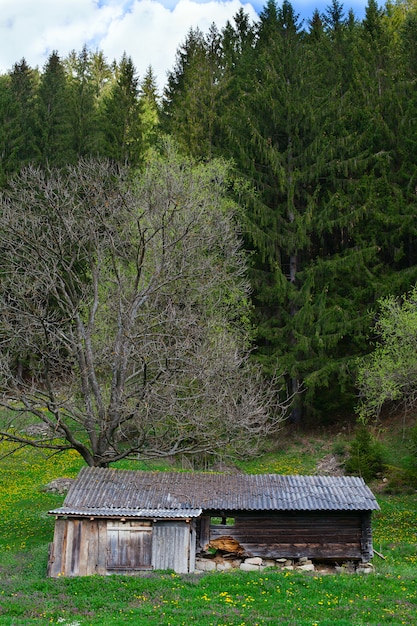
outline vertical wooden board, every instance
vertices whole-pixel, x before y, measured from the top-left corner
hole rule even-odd
[[[63,572],[65,576],[71,576],[71,560],[73,540],[73,519],[66,519],[66,530],[67,528],[65,549],[63,552]]]
[[[95,521],[87,519],[80,520],[80,527],[81,531],[80,536],[79,559],[79,570],[78,575],[80,576],[91,575],[91,573],[95,573],[96,555],[94,553],[94,548],[97,544],[97,525]]]
[[[372,559],[373,555],[373,545],[372,532],[371,513],[369,512],[363,512],[361,519],[361,543],[362,561],[366,562]]]
[[[130,567],[130,560],[131,556],[130,551],[130,536],[131,538],[130,530],[118,530],[115,531],[117,539],[116,538],[117,548],[117,558],[115,564],[118,567],[125,566]]]
[[[92,520],[88,522],[89,527],[88,530],[87,550],[86,559],[86,575],[92,575],[97,573],[98,553],[99,538],[98,537],[99,527],[98,520]]]
[[[107,534],[107,520],[103,519],[97,521],[97,537],[98,541],[97,550],[97,554],[96,573],[102,575],[106,574],[107,568],[107,547],[108,543]]]
[[[190,525],[189,547],[188,570],[191,574],[195,571],[196,553],[196,527],[195,520],[191,520]]]
[[[155,525],[153,546],[152,551],[152,563],[155,569],[165,570],[171,569],[178,573],[188,573],[189,567],[190,534],[189,525],[183,519],[176,522],[159,522]]]
[[[106,565],[108,569],[113,569],[111,568],[117,567],[119,561],[118,548],[118,530],[114,529],[113,525],[109,521],[107,529],[107,560]]]
[[[77,575],[81,576],[85,576],[87,571],[88,545],[88,527],[87,529],[88,520],[83,519],[79,521],[79,528],[78,533],[79,537],[78,554],[78,570]]]
[[[185,573],[189,572],[190,537],[190,528],[188,523],[183,522],[183,526],[177,526],[175,536],[175,545],[177,549],[175,551],[175,560],[172,567],[177,573]]]
[[[161,533],[160,522],[155,522],[153,528],[153,536],[152,545],[151,562],[153,569],[159,569],[160,560],[159,558],[162,548]]]
[[[66,544],[66,520],[61,519],[57,519],[55,523],[54,534],[54,538],[50,550],[47,575],[50,577],[57,577],[63,573],[62,562],[63,564],[63,556],[65,552]]]
[[[53,565],[55,561],[54,552],[54,544],[55,543],[51,542],[48,547],[48,558],[47,573],[47,577],[52,577],[51,571]],[[52,576],[55,577],[57,576]]]
[[[198,551],[205,551],[210,541],[210,523],[211,519],[210,516],[201,516],[197,522],[197,533]]]
[[[75,519],[73,522],[73,534],[71,552],[71,576],[79,576],[80,556],[81,535],[82,527],[82,520]]]

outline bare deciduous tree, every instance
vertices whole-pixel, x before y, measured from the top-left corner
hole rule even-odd
[[[276,395],[265,391],[259,371],[248,360],[248,304],[244,257],[237,232],[233,205],[226,199],[227,167],[220,162],[196,166],[177,156],[169,147],[163,157],[155,156],[146,169],[135,177],[107,162],[84,161],[63,171],[28,168],[18,176],[1,198],[2,218],[0,240],[2,263],[0,293],[1,319],[1,437],[19,446],[27,444],[54,450],[75,449],[89,465],[103,466],[126,457],[149,458],[180,454],[193,455],[253,454],[264,437],[278,428],[287,407],[275,401]],[[44,424],[43,435],[36,435],[32,422]]]

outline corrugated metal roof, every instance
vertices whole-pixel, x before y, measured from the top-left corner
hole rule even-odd
[[[202,509],[147,509],[140,508],[136,509],[127,509],[115,507],[99,508],[86,507],[80,508],[63,506],[48,513],[56,515],[76,516],[76,517],[88,515],[90,517],[112,517],[119,518],[123,517],[154,518],[186,519],[187,518],[198,517],[202,514]]]
[[[63,507],[49,512],[53,514],[93,515],[108,516],[190,517],[199,515],[201,511],[325,511],[379,510],[375,497],[361,478],[348,476],[305,476],[295,475],[287,476],[275,474],[248,475],[244,474],[231,475],[206,473],[152,472],[96,468],[83,468],[67,494]]]

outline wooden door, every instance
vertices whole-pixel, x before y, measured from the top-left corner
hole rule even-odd
[[[122,571],[152,569],[152,527],[150,522],[142,522],[130,521],[123,523],[119,521],[108,521],[107,528],[107,570],[112,571]]]

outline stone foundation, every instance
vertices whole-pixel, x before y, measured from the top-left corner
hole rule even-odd
[[[374,566],[370,563],[362,563],[346,562],[341,564],[335,563],[330,564],[316,563],[306,557],[302,557],[298,559],[287,559],[283,558],[275,559],[264,559],[260,557],[241,558],[234,555],[223,555],[217,554],[214,556],[197,556],[195,568],[196,573],[215,571],[225,571],[235,569],[240,569],[244,571],[262,571],[267,568],[273,568],[284,571],[313,572],[317,572],[321,574],[342,573],[355,573],[366,574],[374,572]]]

